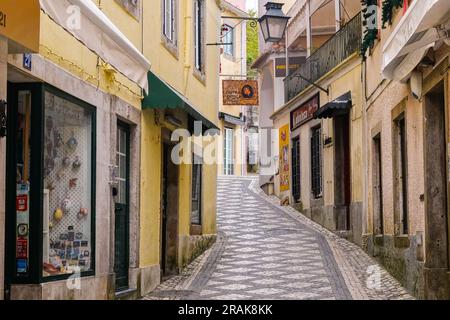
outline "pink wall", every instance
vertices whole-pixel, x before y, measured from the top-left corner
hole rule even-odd
[[[246,0],[224,0],[227,2],[231,4],[244,11],[246,11]]]

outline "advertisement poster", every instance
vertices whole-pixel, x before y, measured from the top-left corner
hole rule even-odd
[[[288,123],[286,125],[279,129],[279,137],[280,157],[279,164],[280,186],[280,191],[289,191],[289,153],[290,127]]]
[[[19,274],[24,274],[28,272],[29,246],[29,195],[30,189],[28,184],[17,184],[16,209],[16,237],[16,272]]]

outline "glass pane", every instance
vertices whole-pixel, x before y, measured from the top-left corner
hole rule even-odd
[[[92,151],[92,114],[83,108],[71,102],[46,91],[45,96],[44,160],[44,184],[43,199],[44,203],[43,272],[43,277],[87,271],[91,270],[92,244],[91,234],[92,210],[91,205],[92,165],[91,161]]]
[[[119,195],[120,195],[119,203],[122,204],[127,204],[126,189],[126,181],[121,181],[120,184],[120,191]]]
[[[120,178],[126,180],[127,178],[127,159],[125,155],[120,157],[121,159],[120,163],[121,165],[120,174]]]
[[[120,130],[120,150],[119,148],[120,153],[125,154],[126,154],[127,148],[127,135],[126,131],[122,130]]]
[[[16,201],[16,271],[17,275],[25,275],[29,273],[29,242],[30,202],[30,166],[31,148],[30,139],[31,117],[31,97],[30,92],[19,92],[18,101],[17,144]]]

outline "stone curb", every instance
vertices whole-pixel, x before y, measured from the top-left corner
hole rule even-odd
[[[292,207],[286,207],[280,206],[280,200],[274,196],[268,196],[262,189],[257,186],[257,180],[253,179],[248,188],[266,201],[275,206],[299,222],[324,235],[334,256],[349,291],[353,299],[358,300],[385,299],[405,299],[412,300],[414,299],[401,285],[397,280],[393,277],[372,258],[357,245],[342,238],[315,222],[304,216]],[[379,267],[381,274],[381,278],[387,283],[394,283],[396,290],[393,292],[379,292],[374,289],[367,288],[367,280],[368,274],[362,274],[362,270],[359,278],[357,273],[356,275],[355,269],[349,262],[350,258],[342,248],[347,247],[349,252],[354,252],[355,254],[370,260],[372,265]]]

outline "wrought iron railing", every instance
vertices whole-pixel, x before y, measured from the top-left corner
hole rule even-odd
[[[362,15],[358,14],[345,25],[334,35],[308,58],[305,63],[290,75],[284,79],[285,91],[285,101],[288,102],[312,84],[310,82],[317,82],[322,77],[339,65],[356,52],[360,51],[362,38]],[[309,82],[303,79],[308,79]]]

